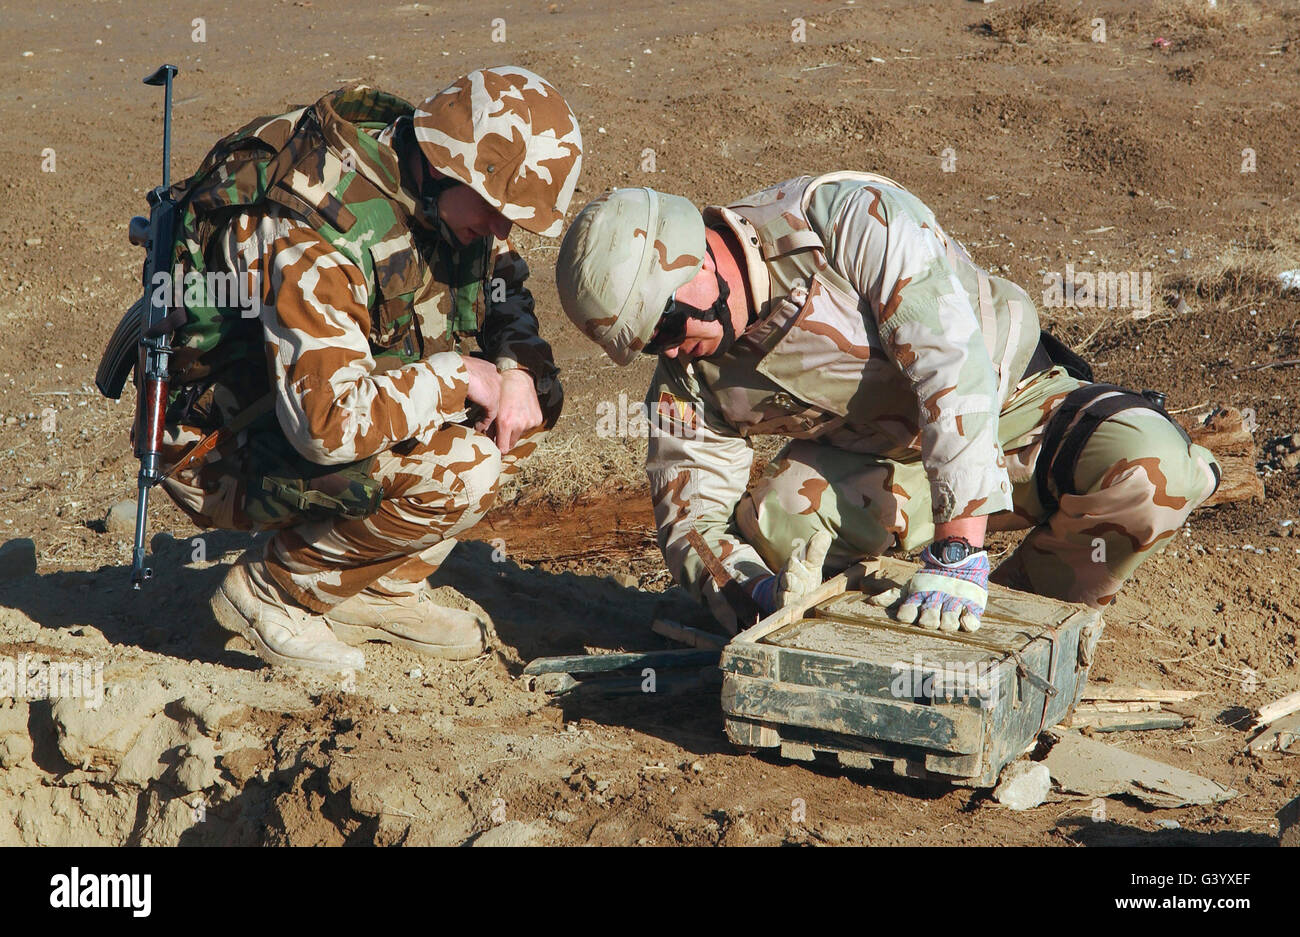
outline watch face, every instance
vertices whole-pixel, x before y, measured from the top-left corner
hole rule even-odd
[[[957,540],[946,540],[939,545],[938,559],[942,562],[948,564],[953,564],[961,562],[967,558],[969,552],[966,544]]]

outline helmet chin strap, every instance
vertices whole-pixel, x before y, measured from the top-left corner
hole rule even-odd
[[[425,223],[437,230],[440,238],[451,247],[459,249],[465,247],[442,217],[439,208],[439,200],[446,191],[461,183],[457,180],[444,177],[435,179],[426,167],[425,174],[421,184],[418,210]]]
[[[461,183],[454,178],[434,176],[414,138],[413,125],[409,119],[403,118],[398,126],[394,141],[395,147],[404,161],[409,158],[416,161],[420,168],[419,190],[416,200],[416,214],[420,221],[437,232],[439,237],[447,246],[457,250],[465,247],[442,218],[439,209],[440,198],[448,190]]]
[[[702,308],[677,300],[676,305],[683,309],[688,317],[700,321],[709,322],[718,321],[722,328],[723,336],[717,348],[708,358],[720,356],[729,351],[736,339],[735,329],[728,303],[730,287],[718,271],[716,258],[706,242],[706,251],[715,264],[714,274],[718,284],[719,294],[716,300],[707,308]]]

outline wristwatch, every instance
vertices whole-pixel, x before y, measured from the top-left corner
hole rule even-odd
[[[502,358],[496,362],[497,371],[501,374],[517,370],[530,376],[534,383],[535,390],[539,398],[550,393],[554,384],[554,379],[549,375],[539,377],[530,370],[519,364],[517,360],[509,358]]]
[[[930,554],[941,563],[948,565],[954,565],[964,562],[967,558],[983,549],[975,547],[963,537],[949,537],[931,544],[929,548]]]

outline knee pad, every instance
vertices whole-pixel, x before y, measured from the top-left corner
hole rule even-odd
[[[1162,406],[1148,396],[1115,385],[1092,384],[1082,386],[1069,394],[1045,426],[1034,475],[1040,501],[1049,514],[1057,511],[1059,495],[1084,493],[1076,489],[1078,466],[1087,446],[1093,442],[1095,433],[1105,424],[1107,437],[1120,437],[1113,443],[1116,451],[1103,460],[1116,465],[1120,460],[1156,457],[1163,465],[1188,467],[1194,458],[1193,447],[1186,431],[1166,413]],[[1219,467],[1211,455],[1206,462],[1213,476],[1213,485],[1202,493],[1203,486],[1197,485],[1198,504],[1213,493],[1222,478]],[[1117,418],[1126,413],[1134,417],[1136,411],[1144,417],[1158,416],[1146,430]]]

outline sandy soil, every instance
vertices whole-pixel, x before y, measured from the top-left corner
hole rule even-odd
[[[0,24],[0,117],[17,131],[0,136],[3,177],[0,237],[0,539],[34,538],[39,572],[0,583],[0,659],[101,664],[108,705],[86,711],[78,701],[0,700],[0,843],[277,843],[922,844],[1274,843],[1273,813],[1295,794],[1300,758],[1244,756],[1247,709],[1300,687],[1300,541],[1277,522],[1300,517],[1300,477],[1294,464],[1263,467],[1267,501],[1202,510],[1166,554],[1143,569],[1108,613],[1096,679],[1206,691],[1187,708],[1188,728],[1107,738],[1235,787],[1242,796],[1221,806],[1157,812],[1117,799],[1095,823],[1088,801],[1058,799],[1019,815],[976,793],[739,755],[724,739],[715,691],[558,707],[520,672],[537,655],[667,646],[647,629],[656,614],[703,624],[662,569],[638,466],[642,443],[598,436],[598,405],[643,394],[648,365],[617,372],[567,325],[553,295],[554,244],[525,237],[544,327],[563,366],[570,399],[554,443],[517,492],[437,574],[448,601],[481,606],[496,623],[494,652],[468,665],[441,664],[375,645],[354,684],[269,669],[223,639],[205,600],[248,537],[195,531],[164,502],[153,511],[156,579],[137,595],[128,588],[129,536],[105,529],[105,510],[132,494],[135,469],[125,438],[133,401],[107,402],[91,386],[99,350],[137,289],[140,254],[126,242],[126,224],[158,177],[161,96],[138,81],[162,60],[178,63],[174,172],[187,173],[216,138],[247,121],[357,79],[418,100],[470,68],[512,60],[541,72],[565,92],[582,122],[588,155],[575,207],[612,185],[651,184],[706,202],[727,201],[797,173],[861,167],[907,183],[981,261],[1037,292],[1045,270],[1152,270],[1158,291],[1152,316],[1056,309],[1049,326],[1088,353],[1103,380],[1168,390],[1170,409],[1199,414],[1220,403],[1253,410],[1260,442],[1299,431],[1296,367],[1257,367],[1300,356],[1300,293],[1281,294],[1275,273],[1300,266],[1295,104],[1300,68],[1300,11],[1292,4],[1222,0],[1216,14],[1195,3],[846,2],[713,4],[690,0],[617,6],[596,2],[368,5],[364,14],[341,0],[208,5],[200,44],[190,11],[167,14],[139,1],[11,5]],[[1106,42],[1092,42],[1093,17],[1105,18]],[[806,42],[791,42],[794,17],[805,19]],[[505,19],[506,42],[492,42],[493,17]],[[1245,148],[1255,151],[1255,172],[1240,172]],[[948,147],[957,171],[940,171]]]

